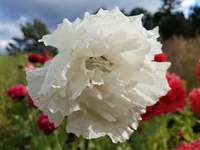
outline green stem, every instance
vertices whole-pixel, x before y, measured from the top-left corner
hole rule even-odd
[[[88,150],[89,146],[89,139],[85,139],[85,141],[84,150]]]
[[[54,130],[54,133],[56,141],[58,148],[58,150],[62,150],[57,136],[56,132]]]

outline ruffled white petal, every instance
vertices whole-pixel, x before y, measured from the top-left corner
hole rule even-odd
[[[35,105],[47,114],[51,122],[58,126],[67,115],[68,118],[66,131],[74,133],[78,136],[83,135],[86,139],[97,138],[101,136],[108,135],[114,143],[126,141],[130,136],[133,131],[137,129],[138,121],[140,118],[140,114],[144,113],[146,107],[155,104],[161,96],[165,95],[170,89],[167,82],[165,75],[170,63],[165,63],[153,62],[154,55],[161,52],[161,44],[157,41],[158,35],[158,28],[149,31],[142,27],[141,15],[131,17],[127,17],[122,14],[117,7],[110,11],[100,10],[95,16],[85,12],[84,20],[78,19],[71,23],[66,18],[58,27],[54,33],[44,36],[40,41],[48,45],[54,46],[58,48],[59,52],[53,59],[45,64],[43,68],[38,68],[34,70],[27,70],[26,73],[29,89],[29,93],[33,100]]]

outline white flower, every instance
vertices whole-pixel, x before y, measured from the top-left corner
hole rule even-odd
[[[137,127],[140,114],[145,112],[145,107],[155,104],[161,96],[165,95],[170,88],[165,77],[166,71],[171,64],[167,62],[158,63],[153,61],[155,54],[161,53],[161,44],[157,42],[158,32],[157,27],[153,30],[149,31],[143,28],[141,21],[142,15],[130,17],[124,16],[117,7],[110,11],[101,10],[95,15],[85,14],[82,20],[78,19],[71,23],[66,18],[58,27],[54,33],[45,36],[40,40],[46,44],[58,48],[59,52],[54,58],[46,63],[43,68],[38,68],[34,70],[27,70],[26,72],[30,96],[34,99],[34,104],[48,116],[50,121],[57,126],[61,123],[65,116],[68,117],[66,130],[79,136],[81,135],[87,139],[96,138],[107,135],[111,138],[114,143],[126,141]]]

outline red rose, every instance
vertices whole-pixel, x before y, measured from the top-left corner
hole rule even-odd
[[[33,63],[37,63],[41,61],[41,56],[40,55],[35,53],[31,53],[30,55],[29,53],[28,60]]]
[[[43,113],[41,113],[38,119],[37,124],[37,125],[44,133],[49,134],[55,130],[56,128],[54,125],[54,123],[50,123],[48,118],[47,115],[46,115]]]
[[[173,74],[169,75],[171,74],[167,73],[166,76],[168,83],[171,88],[171,89],[165,96],[161,97],[159,101],[154,105],[152,106],[148,106],[146,109],[146,113],[142,114],[142,119],[143,121],[148,120],[155,116],[158,116],[164,113],[173,113],[182,109],[186,106],[186,91],[184,86],[181,80],[177,75]]]
[[[17,85],[10,87],[7,91],[8,96],[13,99],[16,100],[22,100],[25,96],[27,92],[27,90],[25,86],[21,84],[20,84],[18,85]]]
[[[193,89],[189,94],[189,98],[190,104],[193,110],[196,114],[200,115],[200,88],[195,88],[197,89]]]
[[[166,57],[165,53],[159,53],[161,54],[156,54],[154,57],[154,61],[159,62],[166,62],[167,61],[167,57]]]

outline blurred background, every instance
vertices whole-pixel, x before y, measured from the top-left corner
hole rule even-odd
[[[99,8],[111,9],[117,6],[127,15],[133,15],[143,13],[144,15],[143,20],[145,28],[150,29],[156,26],[160,26],[160,30],[161,34],[164,39],[168,38],[174,34],[177,35],[181,35],[185,37],[194,37],[198,32],[199,13],[200,1],[198,0],[136,0],[132,1],[132,0],[121,1],[109,0],[110,1],[102,0],[101,1],[85,0],[84,2],[80,0],[60,0],[54,1],[42,0],[44,1],[38,0],[33,1],[27,0],[19,0],[13,1],[1,0],[0,3],[0,53],[7,53],[6,48],[9,42],[13,42],[12,37],[23,37],[23,32],[21,32],[21,26],[25,26],[27,22],[32,24],[36,18],[46,25],[46,29],[50,32],[54,31],[59,23],[62,23],[63,18],[67,18],[71,21],[74,21],[77,17],[82,18],[84,13],[87,11],[91,13],[95,13]]]
[[[175,73],[183,84],[186,94],[199,87],[198,77],[196,73],[197,63],[200,58],[200,0],[127,0],[123,1],[109,0],[103,0],[99,1],[91,0],[58,0],[54,1],[46,0],[17,0],[13,1],[9,0],[0,0],[0,104],[0,140],[3,141],[0,145],[0,149],[16,150],[31,149],[58,149],[60,144],[66,148],[69,142],[70,149],[81,149],[83,142],[72,135],[68,135],[60,134],[60,131],[64,131],[65,126],[62,126],[52,134],[47,134],[37,130],[37,119],[39,115],[39,111],[33,110],[29,108],[29,103],[22,101],[23,97],[18,98],[19,103],[11,101],[12,97],[9,97],[8,90],[11,86],[19,84],[26,85],[26,81],[24,75],[24,69],[27,68],[41,67],[46,61],[51,59],[56,55],[57,51],[54,47],[47,47],[42,43],[38,43],[38,39],[42,39],[42,36],[52,32],[56,29],[58,24],[62,23],[63,19],[66,18],[73,22],[76,18],[82,18],[86,10],[93,15],[101,8],[110,10],[116,6],[127,16],[144,14],[142,20],[144,28],[148,30],[152,29],[158,25],[160,36],[158,40],[163,44],[162,49],[166,57],[166,61],[171,61],[172,65],[169,69],[169,73]],[[141,126],[128,143],[117,145],[110,145],[109,139],[101,139],[93,142],[92,149],[123,149],[135,147],[136,150],[145,149],[155,149],[165,150],[174,148],[179,141],[183,140],[190,143],[198,137],[200,130],[200,120],[199,116],[192,113],[190,105],[185,109],[172,115],[166,115],[149,121]],[[99,142],[106,147],[95,147]],[[41,56],[42,61],[35,60]],[[141,142],[144,144],[143,148],[139,146]],[[30,60],[35,65],[28,64]],[[196,118],[185,122],[189,118]],[[130,142],[140,143],[134,145]],[[181,136],[177,136],[180,130]],[[39,144],[41,140],[44,144]],[[59,144],[58,140],[63,141]],[[25,97],[27,100],[31,97]]]
[[[200,57],[199,47],[200,23],[200,0],[133,0],[120,1],[110,0],[108,1],[104,0],[100,1],[86,0],[84,2],[80,0],[59,0],[55,1],[41,0],[30,1],[24,0],[9,1],[5,0],[0,0],[0,54],[15,54],[19,52],[40,52],[47,48],[51,51],[52,48],[48,47],[45,48],[43,44],[37,42],[42,36],[55,30],[58,24],[62,23],[63,19],[66,18],[73,22],[76,18],[82,18],[84,13],[87,11],[94,14],[101,8],[107,9],[111,9],[118,6],[125,15],[129,16],[144,13],[143,24],[146,29],[152,29],[159,25],[160,39],[163,45],[163,50],[166,54],[169,60],[173,64],[169,71],[178,73],[186,82],[190,82],[190,84],[195,84],[197,83],[193,80],[195,77],[191,75],[188,76],[188,71],[190,72],[194,70],[195,64]],[[189,84],[187,88],[192,88]],[[192,63],[194,67],[190,67]]]

